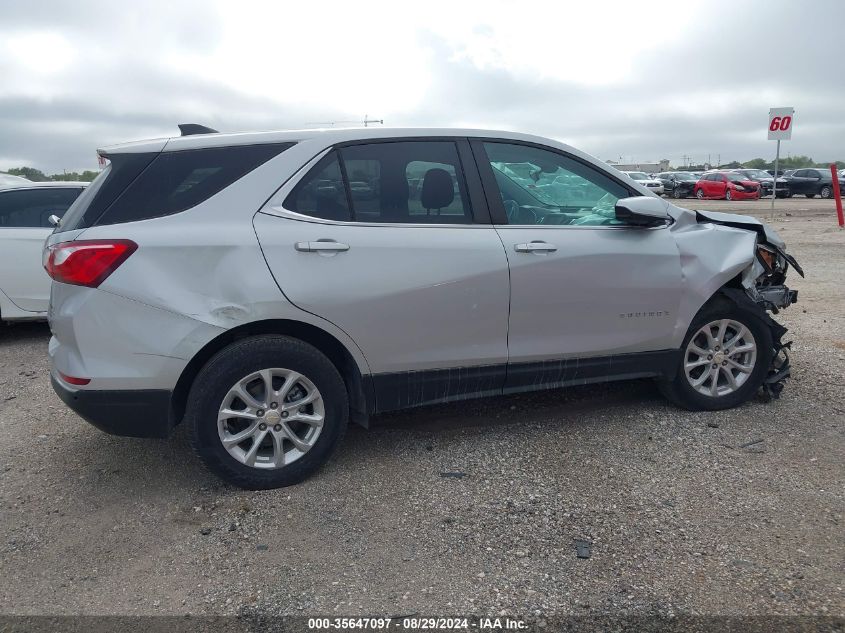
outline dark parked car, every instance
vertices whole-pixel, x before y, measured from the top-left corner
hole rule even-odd
[[[833,197],[833,182],[831,173],[828,169],[818,168],[797,169],[792,175],[785,178],[788,182],[790,190],[790,194],[799,194],[804,195],[808,198],[812,198],[818,195],[823,198],[828,199]],[[845,189],[845,178],[838,178],[840,189]]]
[[[773,183],[774,180],[771,174],[761,169],[736,169],[734,171],[744,175],[750,180],[759,183],[761,187],[761,196],[765,196],[772,195]],[[788,180],[780,176],[777,180],[777,197],[788,197],[790,192]]]
[[[685,198],[693,195],[693,190],[698,179],[693,173],[680,171],[681,172],[665,172],[657,174],[655,178],[661,181],[664,186],[664,192],[674,198]]]

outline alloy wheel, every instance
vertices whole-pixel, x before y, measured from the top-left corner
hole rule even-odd
[[[704,395],[712,397],[721,397],[735,392],[749,379],[755,367],[757,356],[756,340],[750,330],[743,324],[731,319],[721,319],[709,323],[698,330],[688,343],[684,353],[684,369],[687,381],[695,390]]]
[[[280,368],[268,368],[249,374],[234,384],[224,397],[218,413],[218,436],[227,452],[240,463],[253,468],[276,469],[284,467],[298,460],[314,446],[321,433],[325,417],[325,409],[323,399],[315,384],[305,376],[292,370]]]

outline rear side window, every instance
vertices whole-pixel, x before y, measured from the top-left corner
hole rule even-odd
[[[111,164],[91,186],[92,192],[79,201],[79,208],[68,210],[68,220],[62,222],[61,230],[136,221],[174,214],[196,206],[222,190],[265,162],[292,146],[292,143],[207,148],[151,154],[122,154],[111,156]]]
[[[52,214],[61,218],[82,190],[78,188],[44,188],[27,190],[12,190],[0,193],[0,228],[53,228],[48,219]]]
[[[296,185],[287,198],[284,203],[285,208],[301,214],[324,219],[338,221],[350,221],[351,217],[347,196],[338,159],[336,152],[332,151],[328,154]]]
[[[381,223],[436,223],[471,224],[473,220],[462,168],[455,143],[450,141],[403,141],[354,145],[341,149],[341,155],[348,180],[355,221]]]
[[[123,193],[95,224],[99,225],[129,222],[175,214],[198,205],[292,145],[291,143],[220,147],[160,153],[153,161]]]
[[[112,156],[109,164],[85,190],[68,210],[56,232],[61,232],[91,227],[103,213],[155,158],[156,153],[126,153]]]

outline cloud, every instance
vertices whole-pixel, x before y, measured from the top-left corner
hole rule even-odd
[[[844,87],[832,58],[845,15],[845,2],[822,0],[812,3],[732,2],[638,3],[622,2],[505,4],[432,2],[413,12],[403,3],[322,3],[318,6],[252,2],[148,1],[127,5],[104,2],[42,2],[37,14],[20,2],[4,7],[0,40],[0,169],[27,163],[48,172],[94,168],[96,147],[132,139],[174,135],[177,122],[200,122],[226,131],[302,127],[309,123],[378,117],[390,125],[491,127],[525,131],[561,139],[602,158],[700,160],[719,154],[723,161],[771,155],[775,147],[764,138],[768,107],[786,105],[796,106],[795,132],[783,151],[824,159],[845,158]]]

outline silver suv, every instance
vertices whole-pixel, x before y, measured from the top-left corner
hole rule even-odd
[[[131,143],[98,151],[110,164],[69,210],[45,247],[44,264],[53,280],[50,309],[52,381],[57,394],[82,417],[106,432],[128,436],[164,437],[179,423],[187,423],[196,451],[212,470],[240,487],[269,488],[300,482],[328,459],[350,420],[365,425],[372,414],[414,406],[620,379],[654,377],[669,400],[689,409],[722,409],[740,404],[761,390],[776,396],[789,372],[782,327],[768,316],[797,298],[784,284],[788,266],[801,270],[771,228],[746,216],[690,211],[674,207],[604,163],[559,142],[523,134],[459,129],[372,129],[226,134],[186,125],[182,137]]]

